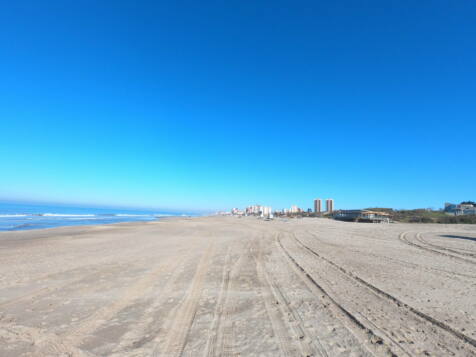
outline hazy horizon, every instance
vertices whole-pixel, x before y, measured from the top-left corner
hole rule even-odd
[[[55,206],[72,208],[76,207],[80,208],[119,209],[145,211],[163,211],[179,213],[212,214],[223,211],[228,211],[232,208],[239,208],[241,209],[256,204],[266,205],[266,202],[251,202],[245,206],[240,206],[232,205],[229,207],[225,207],[210,209],[192,209],[184,207],[169,207],[151,206],[115,205],[104,203],[72,202],[35,201],[24,200],[6,199],[0,198],[0,208],[2,204],[19,204],[45,206]],[[378,206],[374,205],[353,207],[346,207],[334,206],[334,210],[347,209],[376,208],[391,208],[397,210],[428,209],[440,210],[444,208],[444,202],[456,203],[460,203],[460,201],[445,201],[439,206],[433,207],[429,206],[405,207],[394,207],[386,205],[382,205]],[[313,199],[305,204],[299,205],[298,203],[297,206],[303,209],[313,209]],[[286,206],[271,206],[273,210],[279,210],[288,208],[296,203],[291,203]],[[325,203],[326,196],[323,200],[323,206]]]
[[[201,210],[182,208],[176,207],[176,208],[153,206],[140,206],[115,204],[99,203],[77,202],[67,202],[41,201],[37,201],[17,199],[6,199],[0,198],[0,206],[3,204],[23,204],[27,205],[50,206],[67,207],[72,208],[76,207],[81,208],[118,209],[122,209],[144,211],[167,211],[179,213],[190,212],[197,212],[195,213],[204,212],[211,212],[206,210]]]

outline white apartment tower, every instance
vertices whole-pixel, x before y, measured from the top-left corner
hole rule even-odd
[[[326,202],[326,211],[330,213],[333,212],[334,208],[334,200],[332,199],[327,199]]]
[[[272,207],[268,206],[263,206],[262,209],[261,217],[268,218],[272,218],[273,216],[272,211]]]
[[[314,200],[314,213],[321,213],[322,209],[322,200],[319,198]]]

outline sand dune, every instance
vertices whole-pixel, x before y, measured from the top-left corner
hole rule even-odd
[[[266,221],[253,218],[207,217],[190,219],[184,218],[144,223],[128,223],[105,226],[69,227],[46,230],[0,233],[0,356],[305,356],[476,356],[476,227],[460,225],[357,224],[321,219],[301,219]]]

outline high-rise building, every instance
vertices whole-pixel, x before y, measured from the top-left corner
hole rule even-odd
[[[263,206],[262,209],[261,217],[268,218],[273,218],[272,209],[272,207],[268,206]]]
[[[263,208],[259,205],[253,205],[252,207],[252,211],[254,215],[261,215],[262,209]]]
[[[299,207],[296,205],[292,205],[290,211],[292,213],[299,213],[300,211]]]
[[[332,199],[327,199],[326,202],[326,211],[330,213],[333,212],[334,208],[334,200]]]
[[[322,200],[320,199],[315,199],[314,202],[314,212],[317,213],[321,213],[322,209]]]

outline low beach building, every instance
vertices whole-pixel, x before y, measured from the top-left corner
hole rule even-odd
[[[476,215],[476,204],[473,202],[463,202],[460,204],[445,203],[445,206],[444,211],[455,215]]]
[[[390,223],[390,215],[385,212],[366,210],[339,210],[334,213],[334,218],[338,220],[357,222],[384,223]]]

